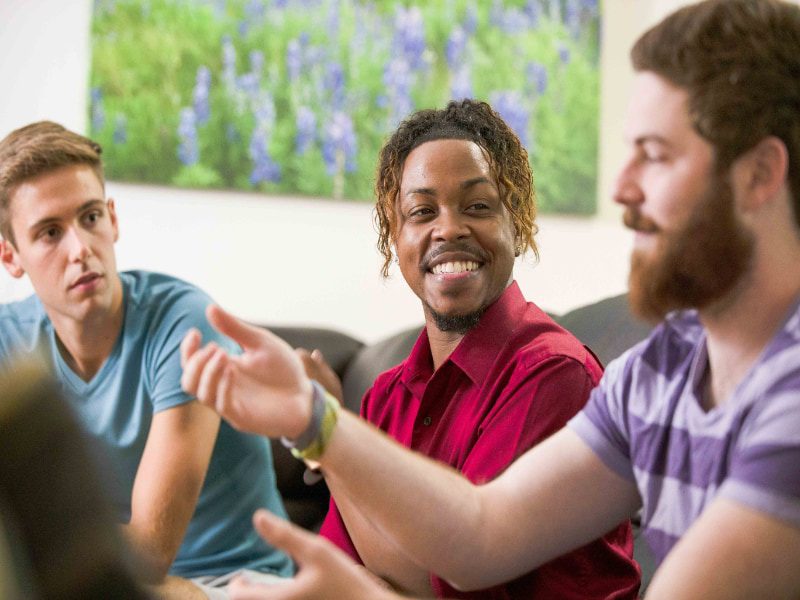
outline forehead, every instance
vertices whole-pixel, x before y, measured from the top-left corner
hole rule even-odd
[[[442,139],[423,143],[412,151],[407,157],[404,163],[401,180],[401,189],[418,186],[434,187],[452,182],[459,182],[478,177],[484,177],[495,183],[495,179],[484,151],[472,141],[455,139]]]
[[[37,221],[44,218],[55,217],[73,212],[88,201],[105,199],[103,186],[94,170],[89,165],[68,165],[47,172],[21,182],[10,193],[10,213],[13,221],[25,223]]]
[[[675,143],[692,136],[699,137],[692,127],[688,110],[688,93],[665,79],[651,72],[641,72],[636,75],[625,121],[624,134],[626,141],[633,143],[643,138],[652,137],[662,138]]]

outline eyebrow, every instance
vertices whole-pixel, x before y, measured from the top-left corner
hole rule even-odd
[[[93,199],[85,202],[79,206],[75,213],[75,214],[79,214],[91,208],[98,206],[98,205],[103,206],[106,204],[104,200],[97,199]],[[29,231],[33,231],[51,223],[57,223],[60,219],[57,217],[48,216],[50,217],[45,217],[34,223],[28,228]]]
[[[472,178],[461,183],[459,187],[463,190],[470,188],[476,185],[485,183],[488,184],[492,184],[492,181],[484,176]],[[405,196],[408,196],[418,194],[433,196],[437,193],[434,188],[422,188],[415,188],[406,192]]]
[[[656,134],[645,134],[647,135],[640,136],[634,139],[633,144],[637,146],[641,146],[648,143],[657,143],[666,146],[670,146],[671,144],[667,139],[660,135]]]

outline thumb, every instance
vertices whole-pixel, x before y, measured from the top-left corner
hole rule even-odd
[[[280,518],[265,510],[261,509],[254,514],[253,522],[256,530],[270,545],[283,550],[298,562],[301,566],[309,557],[312,551],[321,541],[318,537]]]
[[[206,311],[206,315],[211,325],[221,333],[232,339],[245,349],[252,349],[260,346],[264,336],[264,330],[258,327],[244,323],[217,305],[209,305]]]

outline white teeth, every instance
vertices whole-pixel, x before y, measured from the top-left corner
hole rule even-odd
[[[461,273],[467,271],[475,271],[480,267],[479,263],[472,261],[455,261],[453,262],[448,262],[439,264],[433,267],[431,270],[433,274],[450,273]]]

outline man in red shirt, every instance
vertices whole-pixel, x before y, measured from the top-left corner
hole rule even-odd
[[[407,360],[379,376],[364,398],[360,415],[406,446],[457,469],[474,482],[491,481],[521,454],[561,428],[583,407],[601,375],[601,366],[588,350],[535,305],[526,302],[512,276],[515,257],[534,247],[535,202],[528,156],[515,134],[487,104],[467,100],[450,103],[445,109],[419,111],[400,125],[381,152],[376,188],[380,249],[384,256],[384,276],[394,255],[406,281],[422,303],[426,324]],[[320,533],[393,587],[411,594],[455,598],[636,598],[640,572],[632,557],[632,541],[628,522],[595,541],[506,584],[488,590],[466,593],[457,591],[387,539],[360,513],[359,498],[346,495],[334,476],[326,479],[332,493],[330,510]],[[325,378],[323,365],[305,361],[311,376],[334,388]]]

